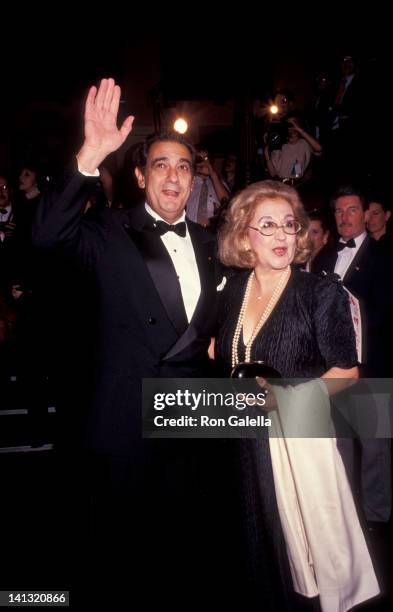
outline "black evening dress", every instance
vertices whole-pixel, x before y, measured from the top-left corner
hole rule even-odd
[[[273,311],[254,341],[251,352],[251,360],[262,360],[279,371],[284,378],[317,377],[332,367],[351,368],[357,364],[353,326],[346,292],[338,282],[319,278],[307,272],[292,270],[289,280]],[[267,431],[266,438],[237,440],[232,446],[237,465],[238,489],[245,544],[245,583],[248,591],[256,601],[260,601],[263,610],[291,610],[298,609],[293,589],[291,575],[276,500],[268,437]],[[217,362],[222,376],[230,376],[232,342],[250,271],[236,273],[229,279],[222,293],[216,349]],[[244,360],[244,347],[241,334],[239,345],[239,359]]]

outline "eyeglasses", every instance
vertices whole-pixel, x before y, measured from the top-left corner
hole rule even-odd
[[[277,223],[270,221],[263,222],[259,227],[248,226],[249,228],[258,231],[262,235],[267,236],[271,236],[276,233],[278,229],[282,228],[285,233],[289,235],[294,235],[298,233],[302,229],[302,225],[297,221],[293,220],[290,220],[285,223],[279,226]]]

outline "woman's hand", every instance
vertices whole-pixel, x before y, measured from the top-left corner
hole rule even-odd
[[[263,389],[266,394],[265,401],[263,405],[257,404],[261,409],[266,411],[277,410],[278,408],[277,402],[274,393],[274,388],[265,378],[261,377],[256,377],[256,381],[259,386]]]

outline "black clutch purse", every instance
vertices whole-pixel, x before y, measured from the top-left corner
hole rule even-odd
[[[274,368],[266,364],[262,361],[251,361],[249,362],[241,362],[236,365],[233,369],[231,373],[231,378],[240,379],[260,377],[267,379],[267,380],[281,378],[281,374]]]

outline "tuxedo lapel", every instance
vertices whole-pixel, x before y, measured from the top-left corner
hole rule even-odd
[[[169,318],[178,334],[181,336],[188,326],[188,323],[179,281],[172,261],[167,250],[154,226],[148,227],[153,224],[153,220],[147,213],[144,208],[134,210],[130,218],[130,225],[125,228],[128,233],[141,254],[149,271],[151,278]]]
[[[354,276],[357,272],[361,271],[361,266],[363,255],[367,249],[370,240],[367,236],[359,248],[353,260],[347,270],[344,276],[343,281],[344,284],[350,283]]]

